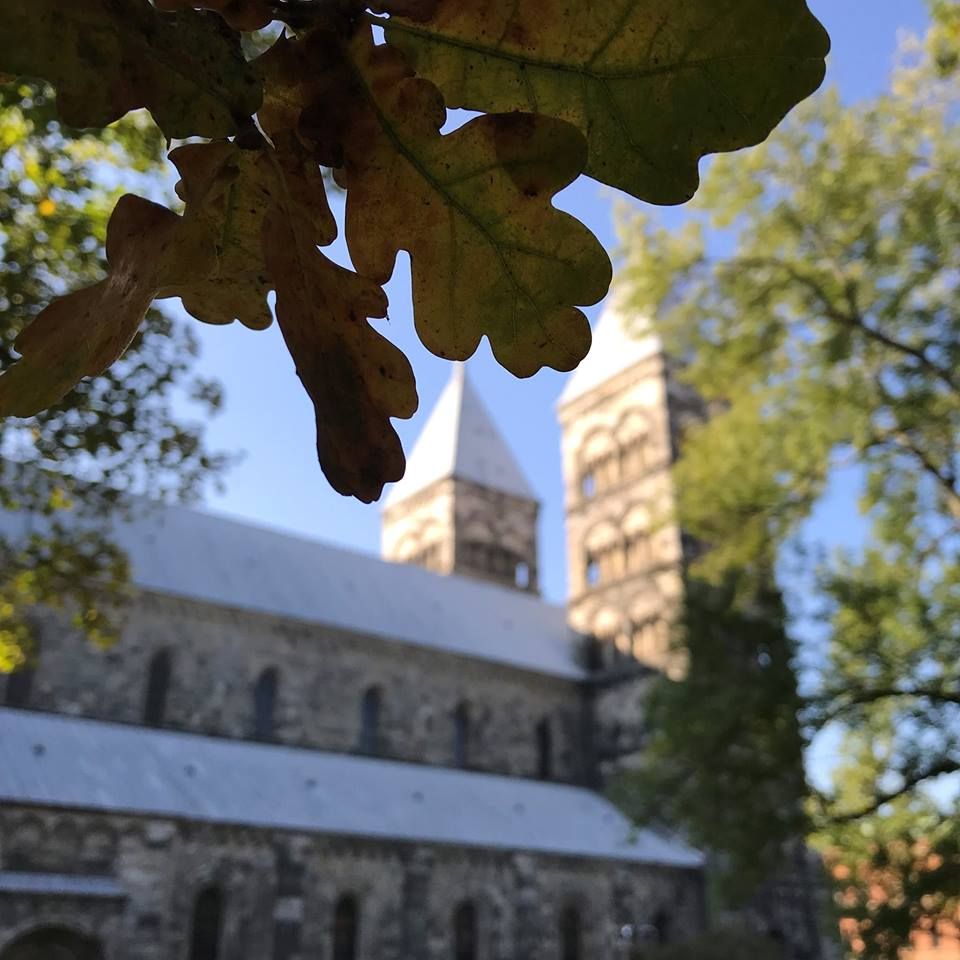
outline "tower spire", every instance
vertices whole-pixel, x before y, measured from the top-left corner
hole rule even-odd
[[[536,499],[514,456],[470,379],[465,362],[456,362],[447,383],[431,413],[409,456],[404,478],[390,489],[384,504],[388,509],[447,477],[454,477],[521,498]]]
[[[383,513],[382,546],[385,559],[419,564],[442,573],[459,573],[529,590],[536,590],[536,521],[539,508],[537,500],[518,463],[475,388],[464,363],[456,363],[409,456],[405,476],[387,494]]]

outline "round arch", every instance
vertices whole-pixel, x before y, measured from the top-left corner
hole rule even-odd
[[[616,440],[614,430],[609,423],[596,423],[583,436],[576,451],[576,462],[582,468],[597,460],[614,453],[616,449]]]
[[[97,938],[73,928],[59,925],[50,925],[34,928],[17,936],[5,946],[0,949],[0,960],[103,960],[103,950]]]
[[[649,410],[634,406],[628,408],[621,413],[614,427],[613,432],[620,444],[631,442],[637,439],[644,438],[651,432],[651,419]]]

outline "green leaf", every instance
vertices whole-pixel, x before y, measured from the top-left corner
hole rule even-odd
[[[146,106],[168,138],[229,136],[257,110],[261,100],[260,82],[241,56],[238,37],[223,28],[214,16],[189,10],[177,15],[161,15],[145,0],[86,0],[64,4],[61,0],[12,0],[4,5],[4,23],[0,38],[0,72],[46,79],[57,87],[59,112],[65,123],[77,127],[102,127],[118,119],[130,110]]]
[[[417,71],[439,85],[449,105],[483,111],[524,110],[562,118],[578,126],[590,142],[587,174],[642,199],[661,204],[683,203],[697,191],[699,158],[709,153],[736,150],[762,141],[793,106],[816,90],[823,80],[830,39],[802,0],[600,0],[590,3],[519,3],[502,0],[440,0],[432,18],[425,24],[394,17],[385,23],[388,41],[402,49]]]
[[[355,101],[343,136],[344,164],[337,177],[347,189],[346,238],[357,272],[383,283],[391,276],[399,249],[408,251],[411,258],[415,322],[422,342],[437,355],[453,359],[469,358],[485,334],[498,361],[517,376],[530,376],[543,366],[571,370],[586,354],[590,341],[589,323],[576,305],[592,304],[605,295],[611,278],[611,264],[601,245],[580,222],[552,206],[552,196],[578,176],[585,160],[585,141],[573,126],[552,118],[519,113],[478,117],[445,137],[438,133],[446,115],[439,93],[431,83],[412,76],[401,56],[387,46],[374,46],[369,32],[357,35],[350,52],[357,86],[341,95]],[[302,126],[316,129],[308,110]]]

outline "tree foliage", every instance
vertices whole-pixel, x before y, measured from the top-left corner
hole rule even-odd
[[[932,878],[892,852],[908,828],[952,869],[956,878],[958,829],[955,791],[932,803],[926,789],[960,770],[960,378],[960,277],[960,142],[956,126],[960,77],[913,42],[887,96],[848,108],[831,92],[806,104],[765,145],[735,163],[719,157],[711,167],[686,229],[671,234],[640,216],[627,226],[628,280],[637,312],[652,316],[670,351],[683,365],[679,375],[697,389],[713,412],[706,423],[689,431],[676,471],[680,519],[687,531],[709,547],[690,569],[692,579],[736,590],[736,609],[749,616],[788,544],[794,543],[838,465],[849,465],[864,482],[860,510],[869,533],[864,549],[824,558],[816,572],[825,642],[792,653],[787,619],[770,620],[785,663],[803,671],[801,719],[808,738],[827,730],[846,737],[846,750],[831,791],[811,794],[808,813],[823,843],[856,859],[868,847],[906,892],[886,900],[867,919],[869,956],[893,958],[911,926],[958,907],[956,883],[940,898],[921,893]],[[700,748],[686,734],[723,716],[738,717],[725,748],[764,768],[774,759],[764,742],[740,735],[765,716],[750,705],[787,682],[779,672],[746,669],[753,657],[730,659],[729,705],[700,695],[695,641],[691,679],[664,696],[652,757],[697,761]],[[693,761],[693,778],[679,796],[691,801],[681,812],[700,834],[716,821],[716,804]],[[755,819],[764,802],[744,775],[739,806],[750,823],[773,828],[766,841],[786,840],[796,822]],[[760,841],[730,829],[716,838],[745,864]],[[747,645],[770,640],[740,633]]]
[[[945,75],[956,71],[960,66],[960,2],[956,0],[928,0],[933,20],[933,26],[928,37],[927,45],[934,64],[940,73]]]
[[[768,587],[756,590],[749,605],[741,601],[742,586],[729,578],[721,586],[690,580],[677,640],[689,665],[683,682],[654,683],[646,703],[647,726],[651,738],[636,774],[615,780],[611,792],[618,805],[639,821],[658,821],[683,827],[694,846],[719,853],[713,868],[724,907],[743,902],[782,865],[784,843],[805,833],[807,824],[803,809],[805,786],[802,762],[803,741],[797,719],[800,704],[793,664],[793,647],[783,628],[783,609],[780,595]]]
[[[335,490],[370,501],[404,472],[404,457],[390,419],[411,416],[418,402],[408,361],[368,321],[386,315],[385,284],[401,250],[411,255],[415,325],[424,344],[439,356],[465,360],[486,335],[499,362],[520,377],[546,366],[571,370],[590,348],[589,326],[580,308],[604,297],[611,269],[603,249],[582,225],[553,206],[553,196],[584,171],[654,203],[676,203],[693,195],[700,156],[757,143],[822,80],[829,40],[802,0],[718,0],[518,4],[495,0],[383,0],[377,5],[335,0],[101,0],[80,5],[13,0],[0,45],[0,71],[54,82],[63,119],[77,126],[100,126],[136,107],[147,107],[168,139],[212,138],[176,148],[170,158],[180,171],[181,213],[132,196],[120,199],[108,226],[106,279],[55,301],[17,341],[22,358],[0,378],[0,415],[29,416],[57,401],[80,379],[98,374],[123,355],[152,300],[179,296],[188,312],[207,323],[240,321],[256,329],[270,324],[267,296],[276,291],[278,324],[316,410],[319,461]],[[319,166],[332,167],[346,192],[346,241],[356,272],[337,266],[321,251],[336,234]],[[287,27],[267,51],[247,61],[241,37],[278,19]],[[445,134],[445,100],[483,113]]]
[[[223,468],[224,456],[208,451],[201,427],[185,418],[176,395],[198,401],[197,412],[214,412],[221,402],[218,384],[190,375],[198,344],[188,327],[153,309],[135,331],[124,358],[98,377],[64,384],[64,396],[26,421],[0,420],[0,507],[0,673],[17,667],[34,654],[30,610],[37,605],[67,608],[76,627],[96,642],[112,635],[111,601],[126,582],[125,558],[110,542],[108,517],[129,506],[132,489],[159,498],[196,495],[203,481]],[[0,362],[8,366],[14,359],[14,341],[62,288],[92,282],[102,270],[102,251],[110,209],[120,195],[122,179],[138,181],[155,176],[162,158],[163,139],[144,115],[135,113],[98,134],[73,130],[59,123],[49,87],[19,82],[0,86],[0,141],[4,150],[0,172]]]

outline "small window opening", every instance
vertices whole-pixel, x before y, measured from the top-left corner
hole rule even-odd
[[[146,726],[158,727],[163,725],[165,719],[167,698],[171,672],[171,655],[169,649],[163,649],[154,654],[150,662],[143,714],[143,721]]]
[[[333,960],[355,960],[357,953],[358,907],[356,898],[350,894],[345,894],[339,898],[335,906],[333,932],[334,937],[333,950]]]
[[[364,692],[361,708],[361,728],[359,746],[361,752],[370,755],[378,755],[380,751],[380,722],[382,701],[381,690],[377,687],[370,687]]]
[[[553,775],[553,756],[552,735],[549,720],[545,717],[537,724],[536,731],[537,761],[537,775],[540,780],[550,780]]]
[[[454,712],[453,749],[453,757],[454,765],[460,768],[468,767],[469,751],[469,711],[466,703],[460,703]]]
[[[190,960],[218,960],[220,953],[220,946],[223,906],[221,893],[217,887],[207,887],[199,893],[195,901],[192,922]]]
[[[478,954],[478,937],[476,909],[472,901],[464,901],[456,909],[454,915],[454,960],[477,960]]]
[[[259,740],[268,740],[273,738],[275,730],[275,719],[278,678],[277,668],[270,667],[265,669],[258,678],[254,688],[254,737]]]

